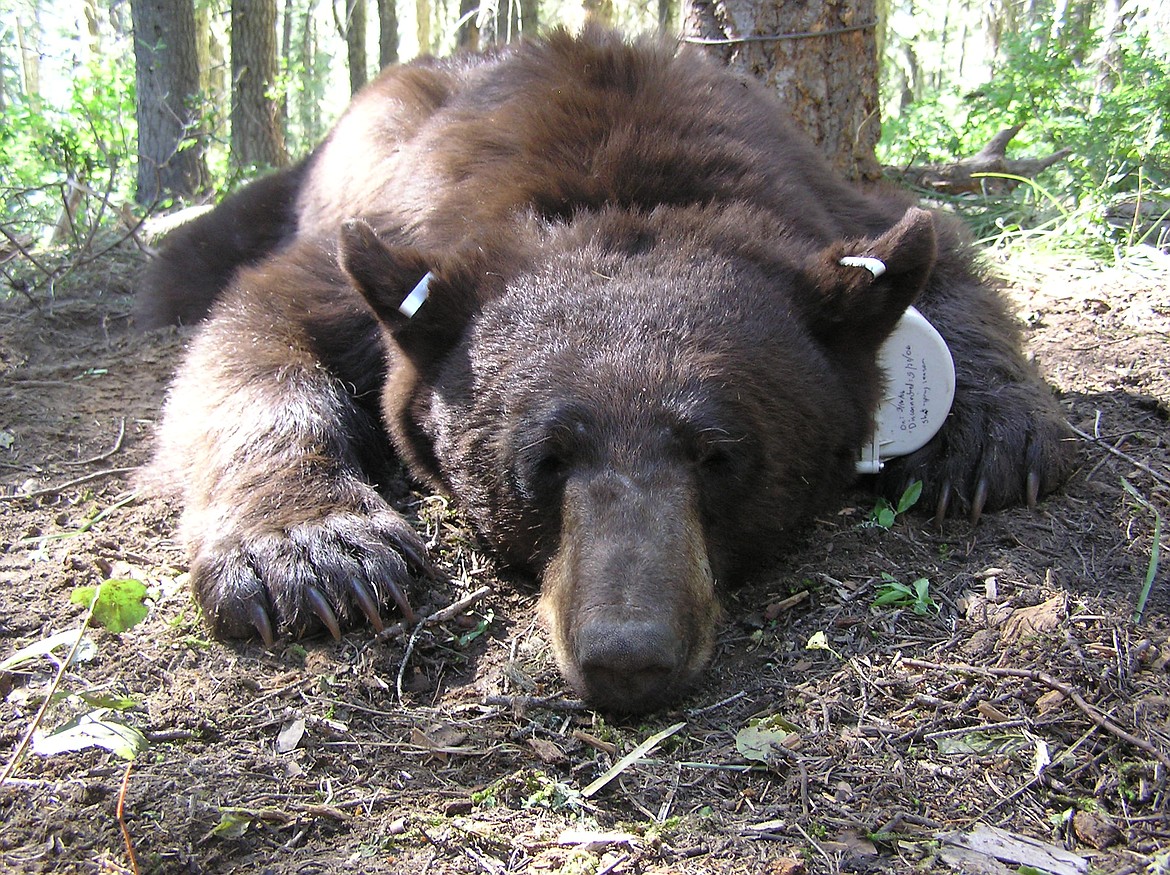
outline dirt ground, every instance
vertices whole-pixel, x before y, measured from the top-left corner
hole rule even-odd
[[[365,631],[275,648],[211,641],[184,587],[184,554],[174,540],[175,508],[133,495],[131,471],[148,458],[160,398],[185,337],[171,332],[139,338],[127,328],[135,255],[118,253],[46,290],[0,302],[0,658],[83,623],[87,608],[69,601],[73,588],[129,576],[152,587],[148,619],[121,635],[90,628],[87,659],[70,664],[39,723],[59,662],[41,657],[0,673],[0,769],[12,767],[0,791],[0,871],[13,872],[505,873],[633,873],[1170,872],[1170,586],[1164,557],[1140,623],[1132,615],[1156,545],[1155,512],[1170,512],[1170,266],[1152,258],[1121,268],[1016,260],[1004,265],[1033,351],[1080,431],[1080,466],[1067,488],[1037,508],[989,515],[975,528],[957,519],[936,530],[924,516],[904,514],[889,531],[866,525],[875,499],[859,490],[836,515],[821,519],[768,580],[726,595],[727,618],[707,681],[674,710],[639,722],[619,722],[581,707],[556,674],[535,616],[532,586],[499,575],[440,497],[411,494],[404,504],[428,534],[451,583],[412,597],[425,615],[488,586],[464,613],[379,637]],[[148,745],[131,763],[99,748],[15,759],[19,743],[36,723],[38,738],[116,695],[129,697],[112,715],[143,733]],[[885,574],[907,585],[925,577],[938,610],[874,604]],[[596,790],[587,786],[653,735],[682,724]],[[961,846],[981,839],[998,847],[996,854],[961,858]],[[827,650],[805,646],[822,632]]]

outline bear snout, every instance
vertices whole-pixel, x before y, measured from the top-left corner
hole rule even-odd
[[[596,707],[627,713],[650,712],[679,698],[710,658],[720,611],[694,494],[679,471],[656,477],[623,475],[607,469],[580,477],[570,477],[564,491],[561,540],[556,554],[543,573],[541,608],[561,670],[580,694]]]
[[[686,648],[669,623],[656,619],[633,619],[618,615],[600,617],[584,624],[577,632],[576,659],[585,697],[598,705],[619,710],[646,710],[664,702],[676,688],[685,682]]]

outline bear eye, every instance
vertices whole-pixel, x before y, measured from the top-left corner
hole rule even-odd
[[[547,482],[563,480],[569,469],[571,461],[564,450],[557,448],[549,448],[540,454],[534,466],[534,472],[538,478]]]

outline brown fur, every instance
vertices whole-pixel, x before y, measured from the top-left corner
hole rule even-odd
[[[793,532],[849,484],[882,387],[875,352],[908,304],[915,301],[948,339],[959,371],[956,407],[937,440],[882,475],[891,489],[922,476],[928,497],[959,507],[985,499],[991,509],[1055,487],[1069,467],[1060,411],[1018,350],[1015,329],[995,291],[975,273],[955,226],[890,194],[866,195],[835,178],[760,87],[720,69],[697,53],[590,32],[578,39],[561,34],[493,56],[394,68],[362,92],[304,169],[295,192],[295,234],[270,234],[239,264],[182,367],[168,401],[156,466],[182,492],[195,591],[220,634],[294,633],[370,619],[427,567],[423,545],[376,491],[386,462],[398,455],[418,478],[453,495],[482,536],[503,558],[542,577],[542,608],[564,673],[581,692],[605,707],[640,711],[668,701],[692,682],[710,656],[718,615],[717,589],[764,567]],[[203,228],[213,239],[258,201],[246,190],[208,216]],[[202,252],[199,234],[170,246],[154,276],[165,277]],[[428,299],[410,319],[397,306],[428,270],[434,275]],[[880,256],[890,268],[881,279],[838,263],[843,254]],[[166,314],[175,288],[148,288],[141,312]]]

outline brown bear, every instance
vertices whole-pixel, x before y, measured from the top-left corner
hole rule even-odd
[[[154,470],[181,492],[194,591],[217,634],[273,639],[368,621],[377,629],[392,601],[408,616],[411,580],[432,573],[422,541],[379,492],[389,463],[400,458],[421,483],[449,494],[500,558],[541,578],[541,606],[562,671],[580,693],[601,707],[638,712],[668,703],[696,677],[710,656],[719,616],[717,589],[768,565],[792,533],[852,483],[884,384],[876,352],[912,301],[946,338],[956,361],[956,397],[943,429],[921,450],[888,464],[880,478],[893,490],[918,477],[939,515],[1033,502],[1060,483],[1070,465],[1062,412],[1019,349],[1016,329],[997,293],[978,275],[953,221],[912,206],[900,195],[863,193],[835,177],[760,85],[720,68],[697,52],[590,30],[580,37],[559,33],[490,55],[391,68],[359,94],[323,144],[302,165],[241,191],[176,237],[153,268],[139,310],[147,325],[187,319],[210,306],[167,399]]]

